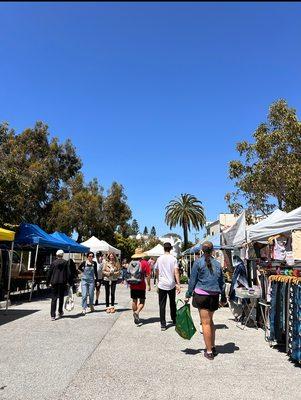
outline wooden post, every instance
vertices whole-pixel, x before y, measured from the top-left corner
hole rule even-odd
[[[29,301],[31,301],[32,297],[33,289],[35,274],[36,270],[37,258],[39,246],[39,243],[36,248],[35,258],[34,265],[34,269],[32,278],[32,282],[30,296]]]

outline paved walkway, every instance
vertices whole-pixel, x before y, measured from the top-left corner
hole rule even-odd
[[[217,348],[219,354],[214,361],[207,361],[200,350],[204,348],[202,337],[199,330],[190,341],[186,341],[178,336],[172,327],[161,333],[158,316],[157,293],[153,291],[147,294],[146,308],[141,316],[145,322],[140,328],[134,325],[130,308],[128,289],[119,284],[117,291],[118,313],[108,316],[104,311],[104,305],[96,306],[97,312],[80,317],[80,299],[77,300],[76,308],[62,319],[52,322],[49,315],[50,300],[36,301],[15,306],[9,309],[9,315],[5,316],[0,311],[0,399],[11,400],[43,399],[56,400],[61,399],[65,400],[130,399],[198,399],[215,400],[219,398],[237,400],[244,398],[281,399],[295,399],[300,398],[301,369],[289,362],[285,354],[269,347],[265,341],[263,331],[249,328],[243,331],[237,328],[228,308],[218,310],[215,315],[215,321],[217,325]],[[199,328],[197,312],[193,309],[195,324]]]

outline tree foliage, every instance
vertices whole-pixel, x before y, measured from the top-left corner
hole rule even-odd
[[[131,226],[131,234],[134,235],[138,235],[139,233],[139,227],[138,223],[136,219],[133,219]]]
[[[143,235],[148,235],[148,228],[145,226],[143,231]]]
[[[81,161],[77,155],[71,141],[67,140],[64,144],[60,144],[57,138],[50,139],[47,125],[38,121],[33,128],[26,129],[19,135],[5,123],[0,125],[0,223],[7,222],[14,224],[18,224],[23,221],[40,224],[45,227],[48,216],[53,204],[59,197],[62,183],[66,182],[76,174],[81,169]]]
[[[184,247],[186,250],[188,243],[188,231],[193,227],[198,230],[204,226],[205,220],[204,209],[200,200],[199,200],[194,196],[190,194],[184,193],[180,197],[170,201],[166,208],[165,222],[169,225],[170,228],[180,225],[183,229],[184,243]]]
[[[233,193],[227,193],[225,197],[231,211],[237,214],[241,211],[245,202],[249,214],[255,214],[259,212],[266,215],[276,207],[282,210],[289,211],[301,205],[301,124],[297,117],[295,109],[289,107],[286,101],[282,99],[277,101],[270,106],[267,122],[260,124],[253,134],[253,142],[242,141],[237,144],[236,148],[241,159],[230,161],[229,176],[235,183],[237,190]]]
[[[26,129],[19,135],[5,123],[0,124],[0,223],[18,224],[23,221],[38,224],[48,231],[57,230],[70,234],[75,230],[79,233],[79,241],[86,239],[93,235],[106,240],[113,244],[115,240],[114,232],[118,230],[123,235],[128,235],[130,226],[128,222],[132,215],[131,211],[128,205],[123,186],[117,182],[113,182],[106,195],[95,177],[88,185],[84,181],[84,176],[80,171],[82,164],[70,140],[61,145],[57,138],[50,139],[47,125],[38,121],[32,129]]]
[[[152,226],[150,233],[151,236],[156,236],[156,230],[154,226]]]

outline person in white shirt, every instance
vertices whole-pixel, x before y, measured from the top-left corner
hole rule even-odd
[[[170,254],[172,247],[170,242],[164,243],[164,248],[165,254],[158,258],[154,268],[155,268],[156,274],[158,281],[159,305],[160,312],[160,316],[161,330],[164,331],[166,330],[166,306],[167,296],[169,296],[171,321],[175,326],[176,322],[176,303],[175,299],[176,295],[180,293],[180,280],[179,269],[176,258]]]

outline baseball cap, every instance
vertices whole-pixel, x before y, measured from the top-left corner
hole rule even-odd
[[[63,256],[64,255],[64,251],[60,249],[58,251],[57,249],[56,255],[59,256]]]

